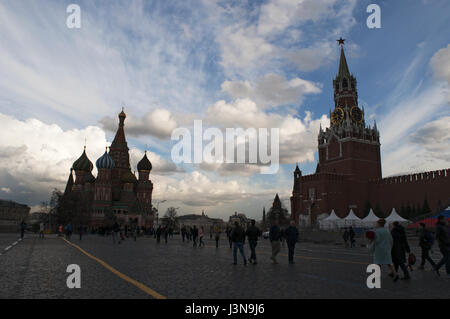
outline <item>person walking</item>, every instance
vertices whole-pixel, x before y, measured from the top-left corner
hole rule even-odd
[[[295,227],[295,222],[296,221],[292,220],[290,222],[290,226],[286,229],[285,230],[285,236],[288,248],[288,259],[290,264],[294,264],[294,256],[295,246],[298,241],[299,236],[299,232],[296,226]]]
[[[24,237],[25,230],[26,226],[26,224],[23,220],[20,225],[20,229],[21,239],[25,238]]]
[[[169,230],[167,226],[164,226],[163,229],[163,233],[165,241],[165,244],[169,243],[168,242]]]
[[[446,219],[442,215],[438,217],[438,221],[436,225],[436,239],[438,242],[440,251],[442,255],[442,259],[436,264],[435,271],[438,276],[441,276],[439,271],[441,267],[445,265],[448,278],[450,278],[450,251],[449,230]]]
[[[434,238],[432,234],[429,230],[426,229],[426,225],[424,223],[420,223],[421,228],[419,234],[419,245],[421,248],[421,264],[419,267],[420,270],[424,270],[426,261],[428,261],[434,269],[436,265],[436,264],[433,260],[429,255],[429,253],[432,247],[434,242]]]
[[[199,233],[198,229],[195,224],[192,229],[192,233],[193,247],[197,247],[197,241]]]
[[[370,243],[371,250],[373,251],[373,263],[379,265],[388,265],[391,269],[394,282],[396,282],[399,278],[398,274],[393,264],[392,257],[392,253],[393,239],[388,229],[384,227],[386,222],[385,219],[378,219],[376,227],[374,237]]]
[[[39,226],[39,238],[44,239],[45,224],[42,221]]]
[[[119,245],[121,243],[121,239],[119,237],[120,227],[116,220],[116,222],[115,221],[114,225],[113,225],[111,234],[113,239],[113,244],[117,243],[115,242],[117,241]]]
[[[349,239],[349,233],[347,228],[345,228],[343,235],[344,245],[345,243],[345,248],[348,248],[349,247],[348,243]]]
[[[186,232],[186,228],[184,224],[181,229],[182,240],[183,244],[185,242]]]
[[[280,252],[281,248],[281,233],[279,225],[277,220],[275,220],[274,225],[270,228],[269,235],[269,239],[271,243],[272,249],[272,253],[271,257],[270,257],[274,264],[278,263],[276,259],[277,254]]]
[[[162,232],[162,228],[160,224],[157,229],[155,234],[156,236],[157,241],[156,241],[159,245],[160,241]]]
[[[73,230],[73,228],[71,224],[69,223],[65,226],[66,234],[66,239],[70,241]]]
[[[252,264],[257,264],[256,252],[256,248],[258,241],[258,239],[261,235],[262,234],[259,228],[255,226],[255,220],[251,220],[251,224],[246,231],[245,235],[247,236],[251,253],[251,255],[249,261]]]
[[[219,243],[221,230],[219,225],[216,225],[214,228],[214,235],[216,244],[216,248],[220,247],[219,246]]]
[[[352,226],[350,226],[349,231],[348,230],[349,236],[350,248],[354,248],[355,246],[355,235],[356,235],[354,231]]]
[[[83,230],[83,226],[81,225],[78,226],[79,239],[80,241],[82,240]]]
[[[233,264],[237,266],[237,251],[238,249],[244,261],[244,265],[247,265],[247,262],[244,250],[245,234],[245,233],[244,229],[240,226],[238,222],[236,221],[234,225],[236,225],[235,226],[231,233],[231,239],[233,243],[233,256],[234,260]]]
[[[410,254],[411,252],[407,239],[405,229],[401,226],[399,222],[394,222],[393,227],[391,233],[393,240],[393,246],[391,251],[392,255],[392,260],[397,273],[400,266],[404,274],[403,280],[410,280],[410,275],[407,266],[405,265],[406,261],[406,253]]]
[[[199,247],[200,247],[205,245],[203,241],[204,233],[204,227],[202,226],[200,226],[199,233]]]
[[[228,242],[229,240],[229,246],[231,250],[232,247],[232,243],[231,234],[232,230],[231,226],[228,225],[226,230],[227,236]]]

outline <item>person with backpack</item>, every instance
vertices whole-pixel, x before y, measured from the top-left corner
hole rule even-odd
[[[419,245],[421,248],[421,264],[418,269],[423,270],[425,269],[425,264],[427,260],[432,266],[434,270],[436,263],[430,258],[429,253],[434,243],[434,237],[432,233],[428,229],[427,231],[426,226],[424,223],[420,223],[421,228],[419,234]]]

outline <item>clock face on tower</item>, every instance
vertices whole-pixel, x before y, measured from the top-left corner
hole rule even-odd
[[[361,110],[358,106],[353,106],[350,111],[350,116],[353,121],[357,123],[362,123],[364,118],[363,112]]]
[[[344,119],[345,114],[344,110],[340,107],[337,107],[333,112],[331,116],[331,123],[335,126],[337,126],[341,124]]]

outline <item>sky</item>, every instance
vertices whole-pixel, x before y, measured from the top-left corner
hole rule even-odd
[[[341,37],[346,39],[345,50],[350,70],[358,81],[359,105],[364,106],[366,123],[372,126],[375,119],[381,136],[383,177],[450,167],[450,2],[446,0],[358,1],[354,0],[174,1],[54,0],[0,0],[0,198],[14,200],[35,207],[49,198],[53,188],[64,189],[72,163],[80,156],[86,142],[88,158],[94,163],[114,137],[118,122],[117,116],[123,106],[127,115],[125,126],[133,171],[147,148],[153,167],[151,178],[154,184],[153,202],[166,201],[158,206],[161,212],[173,205],[180,215],[204,211],[208,216],[226,219],[236,211],[260,220],[263,208],[269,209],[277,192],[287,210],[293,183],[293,171],[297,162],[304,175],[313,174],[317,163],[317,136],[320,126],[329,126],[329,110],[334,107],[332,81],[338,70],[339,47],[336,40]],[[171,157],[171,133],[178,127],[192,128],[194,120],[202,120],[205,127],[280,128],[280,167],[277,174],[261,175],[257,164],[175,164]],[[68,5],[77,3],[81,10],[81,28],[69,29],[66,24]],[[368,29],[366,22],[370,14],[366,9],[373,2],[381,8],[381,29]]]

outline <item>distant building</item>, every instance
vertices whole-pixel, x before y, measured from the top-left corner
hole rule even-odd
[[[190,214],[179,216],[177,218],[178,225],[181,227],[184,225],[185,226],[193,227],[194,225],[198,227],[198,228],[202,226],[204,227],[205,232],[208,232],[211,227],[213,227],[218,224],[223,230],[225,227],[225,223],[222,219],[216,218],[212,218],[208,217],[203,210],[201,215],[194,214]]]
[[[251,220],[247,218],[245,214],[235,212],[235,214],[230,216],[229,219],[229,225],[234,225],[235,222],[237,222],[242,226],[246,226],[250,221]]]
[[[12,201],[0,200],[0,232],[14,232],[19,230],[19,226],[22,221],[25,221],[28,216],[30,211],[30,207],[26,205],[17,203]]]

